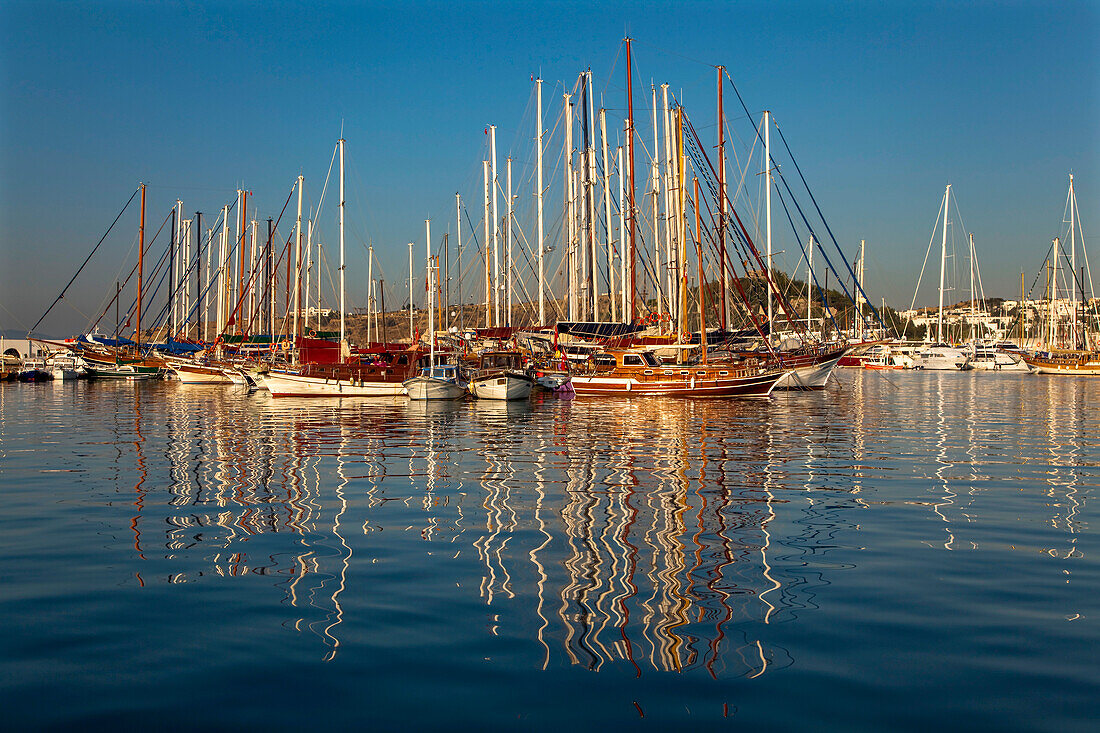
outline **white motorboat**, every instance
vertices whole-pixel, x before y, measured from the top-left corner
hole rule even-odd
[[[471,394],[480,399],[511,400],[520,400],[528,398],[534,385],[534,378],[526,372],[522,362],[523,356],[519,352],[509,351],[494,351],[481,354],[479,358],[479,368],[470,378],[468,387]]]
[[[444,364],[424,368],[419,375],[407,380],[403,383],[410,400],[451,400],[463,397],[467,390],[467,385],[458,367],[454,365]]]
[[[966,350],[952,347],[945,344],[933,344],[918,352],[920,367],[925,370],[945,370],[952,371],[973,369],[970,353]]]

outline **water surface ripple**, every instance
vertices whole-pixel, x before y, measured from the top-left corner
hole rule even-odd
[[[534,399],[528,403],[274,399],[235,388],[102,382],[0,385],[0,659],[0,696],[8,726],[41,728],[288,729],[362,726],[477,729],[601,729],[651,721],[678,729],[725,719],[772,729],[855,730],[1086,730],[1100,698],[1097,533],[1090,527],[1098,475],[1097,380],[1022,375],[846,372],[827,391],[752,401]]]

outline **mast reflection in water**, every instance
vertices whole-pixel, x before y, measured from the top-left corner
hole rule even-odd
[[[807,722],[796,713],[754,707],[753,696],[799,683],[839,690],[855,681],[888,698],[896,680],[876,689],[880,653],[947,632],[942,650],[962,673],[977,654],[1031,654],[990,640],[959,643],[950,630],[978,606],[992,625],[1020,586],[987,588],[984,599],[969,584],[995,560],[1028,584],[1022,608],[1044,608],[1037,618],[1072,620],[1096,608],[1080,594],[1076,576],[1096,578],[1087,513],[1097,474],[1096,421],[1085,408],[1097,389],[1090,383],[1006,375],[905,374],[887,377],[856,373],[823,393],[781,396],[762,402],[645,399],[419,402],[397,399],[300,401],[200,385],[84,383],[0,390],[0,477],[21,488],[9,497],[9,527],[50,510],[50,529],[18,533],[27,547],[4,558],[22,573],[9,587],[23,610],[61,602],[81,618],[86,596],[128,618],[159,610],[157,644],[180,645],[168,628],[201,638],[226,622],[220,645],[234,670],[260,670],[274,651],[279,665],[333,681],[329,668],[390,691],[375,700],[385,721],[423,713],[387,674],[418,676],[466,721],[483,720],[489,705],[543,722],[556,720],[535,691],[578,674],[612,683],[582,697],[595,718],[613,721],[656,711],[675,718],[687,699],[706,717],[734,714],[787,726]],[[105,629],[97,663],[142,665],[119,636]],[[73,576],[65,563],[87,555],[71,597],[53,598],[39,578]],[[27,632],[48,646],[65,625],[27,622]],[[35,670],[33,652],[8,643],[6,658]],[[937,598],[928,622],[912,616],[913,599]],[[173,616],[173,606],[201,602],[209,615]],[[79,705],[53,722],[90,720],[96,713]],[[1058,644],[1079,647],[1097,634],[1075,629]],[[692,691],[665,689],[670,676],[693,681]],[[946,557],[962,550],[973,555],[960,563]],[[191,660],[201,668],[219,656]]]

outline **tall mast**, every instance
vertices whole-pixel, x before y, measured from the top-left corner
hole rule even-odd
[[[426,259],[427,267],[427,300],[426,304],[428,312],[428,334],[430,350],[430,356],[429,367],[434,366],[435,345],[434,330],[435,326],[434,319],[434,285],[432,275],[431,238],[430,235],[430,219],[425,219],[426,233],[426,249],[427,255]]]
[[[576,260],[574,231],[575,227],[575,203],[573,195],[573,177],[572,107],[570,94],[564,94],[563,98],[565,122],[564,127],[565,162],[564,167],[565,216],[567,225],[563,227],[566,240],[564,255],[567,263],[568,291],[568,316],[570,321],[578,320],[576,301]]]
[[[259,278],[257,272],[258,262],[257,258],[258,254],[258,231],[257,229],[258,223],[256,219],[251,219],[251,237],[249,280],[248,318],[247,322],[251,330],[253,320],[257,320],[257,330],[259,330],[259,318],[257,318],[257,299]]]
[[[946,245],[947,233],[946,231],[948,216],[949,199],[951,184],[947,184],[943,204],[943,213],[940,280],[939,287],[939,297],[937,331],[937,342],[943,343],[943,293],[945,281]]]
[[[344,156],[345,140],[341,137],[338,142],[340,149],[340,172],[339,231],[340,263],[339,267],[340,279],[340,329],[341,355],[343,355],[345,336],[345,252],[345,179]],[[369,323],[369,308],[368,310],[368,325]]]
[[[491,174],[493,231],[492,250],[492,280],[494,326],[499,326],[501,321],[499,284],[500,264],[499,256],[500,222],[498,216],[498,204],[497,191],[498,187],[496,146],[495,125],[490,125],[491,151]]]
[[[683,107],[677,107],[676,114],[677,121],[676,130],[676,139],[677,159],[675,176],[676,194],[674,201],[674,209],[676,213],[677,235],[675,239],[679,244],[679,250],[677,254],[678,266],[680,270],[679,296],[680,310],[680,334],[688,333],[688,284],[686,213],[686,171],[684,167],[683,136]],[[697,227],[701,226],[697,220]]]
[[[227,317],[226,312],[226,278],[225,274],[227,257],[228,239],[228,205],[224,205],[222,215],[223,225],[219,241],[219,258],[217,272],[217,287],[218,291],[217,306],[218,311],[215,338],[223,334],[225,330]]]
[[[857,273],[858,279],[858,291],[856,294],[856,316],[859,326],[859,338],[862,342],[864,338],[864,330],[863,307],[865,300],[863,293],[865,292],[864,282],[865,276],[865,240],[861,240],[859,260]]]
[[[1071,313],[1072,349],[1076,350],[1078,346],[1077,319],[1077,294],[1076,279],[1077,275],[1075,239],[1076,218],[1075,214],[1076,204],[1072,174],[1070,174],[1069,191],[1071,255],[1071,276],[1069,281],[1071,290]]]
[[[604,172],[603,189],[604,196],[606,244],[606,259],[608,271],[609,297],[608,312],[610,321],[616,321],[615,284],[615,276],[613,266],[612,243],[612,217],[610,183],[610,171],[608,155],[608,146],[606,122],[606,110],[601,108],[599,115],[601,134],[601,140],[602,160]]]
[[[1050,298],[1050,318],[1049,347],[1054,348],[1057,344],[1057,321],[1056,314],[1057,292],[1057,280],[1058,266],[1060,251],[1060,237],[1056,237],[1053,241],[1053,252],[1052,263],[1050,267],[1051,277]]]
[[[718,227],[719,243],[719,304],[720,326],[724,331],[727,326],[726,293],[726,220],[727,210],[725,174],[725,147],[724,124],[723,88],[724,66],[718,66],[718,95],[717,99],[718,145],[718,177],[719,217]]]
[[[664,131],[664,155],[660,156],[662,163],[663,174],[661,178],[663,182],[665,210],[664,209],[666,262],[671,266],[674,260],[672,256],[672,245],[674,240],[678,238],[680,224],[678,220],[678,207],[680,191],[673,171],[670,111],[668,101],[669,84],[665,83],[661,85],[662,95],[662,116]],[[671,314],[674,302],[680,302],[674,297],[679,281],[673,283],[670,273],[665,276],[668,283],[669,309]],[[674,220],[677,237],[672,236]],[[675,188],[676,194],[672,194]]]
[[[972,341],[975,336],[975,325],[977,321],[977,310],[975,290],[975,259],[974,240],[973,233],[969,233],[970,273],[971,315],[971,324],[970,333]]]
[[[596,172],[594,134],[594,95],[592,89],[592,74],[589,67],[585,73],[586,78],[587,114],[586,148],[587,194],[586,198],[588,226],[589,269],[588,278],[591,301],[591,316],[594,321],[599,321],[598,306],[599,302],[596,227],[596,201],[595,196]]]
[[[705,302],[704,273],[701,240],[701,218],[699,204],[699,185],[697,177],[693,177],[694,199],[694,204],[696,223],[696,248],[698,264],[698,309],[700,336],[701,364],[707,364],[707,346],[705,320]]]
[[[410,346],[415,346],[414,323],[413,287],[414,279],[414,258],[413,254],[414,243],[408,243],[409,259],[409,286],[408,290],[409,300],[409,330]]]
[[[504,325],[511,326],[512,308],[513,301],[512,284],[513,263],[512,256],[513,232],[513,209],[514,201],[512,191],[512,172],[511,167],[512,159],[509,154],[506,161],[507,204],[506,251],[505,257],[506,267],[506,288],[505,292],[506,304],[506,310],[504,320]]]
[[[368,344],[372,343],[372,320],[374,311],[373,307],[374,303],[373,298],[373,246],[368,246],[368,281],[367,304],[367,324],[366,339]]]
[[[138,289],[136,312],[135,340],[139,353],[141,345],[141,326],[142,304],[143,278],[143,263],[144,241],[146,196],[146,185],[140,183],[141,193],[141,199],[139,233]],[[116,342],[116,351],[119,345]]]
[[[656,87],[651,83],[651,94],[653,137],[653,162],[651,168],[653,225],[654,269],[654,276],[658,314],[662,316],[665,312],[663,295],[662,291],[669,288],[662,288],[662,276],[667,277],[667,251],[664,263],[661,259],[658,230],[659,224],[658,208],[660,192],[659,164],[658,122],[656,94]]]
[[[457,287],[457,300],[459,311],[459,322],[460,328],[464,328],[464,302],[462,296],[462,250],[461,199],[460,194],[456,192],[456,214],[457,236],[457,257],[458,261],[457,270],[458,274]]]
[[[625,321],[628,311],[627,298],[629,290],[627,286],[627,261],[625,247],[625,191],[623,149],[621,145],[617,147],[618,194],[619,224],[618,230],[620,275],[620,296],[621,300],[620,317]]]
[[[630,323],[635,322],[636,312],[636,282],[635,263],[636,229],[635,185],[634,174],[634,124],[632,82],[631,49],[631,38],[625,39],[626,47],[627,87],[627,130],[629,153],[629,206],[630,228],[629,253],[629,276],[630,280],[629,303]]]
[[[807,306],[806,329],[808,333],[812,329],[812,306],[813,260],[814,242],[812,233],[808,238],[807,269],[807,288],[806,292]]]
[[[490,234],[491,219],[490,214],[490,184],[489,161],[485,160],[483,164],[484,198],[484,240],[486,244],[484,255],[485,297],[485,327],[492,326],[491,315],[491,297],[492,293],[490,249],[488,245]]]
[[[178,239],[177,220],[177,207],[174,206],[171,212],[171,222],[169,232],[169,260],[170,284],[167,289],[168,293],[168,334],[169,338],[175,335],[177,312],[177,305],[175,296],[176,283],[178,279],[178,262],[177,245]]]
[[[299,328],[299,320],[301,304],[301,278],[302,256],[302,220],[303,188],[304,176],[300,174],[297,179],[298,184],[296,239],[296,245],[294,263],[295,276],[294,295],[293,328],[295,351],[297,347],[297,339],[300,333]]]
[[[210,313],[209,315],[210,299],[211,274],[212,244],[213,246],[212,234],[213,230],[211,228],[207,230],[207,237],[206,266],[204,284],[202,295],[203,307],[203,339],[206,343],[210,341],[209,327]]]
[[[536,81],[537,101],[537,135],[538,139],[537,154],[537,186],[536,190],[537,216],[538,263],[539,311],[539,325],[546,325],[544,270],[544,254],[545,248],[544,239],[543,202],[543,138],[544,134],[542,116],[542,81],[539,77]]]
[[[771,168],[770,145],[770,111],[764,111],[765,140],[766,201],[766,279],[768,283],[767,296],[768,339],[772,340],[773,322],[774,318],[773,309],[773,301],[771,289],[772,275],[772,240],[771,217]]]
[[[241,190],[240,197],[238,252],[238,274],[237,301],[242,306],[237,311],[237,333],[244,333],[243,327],[241,323],[243,306],[243,299],[245,282],[244,277],[244,249],[247,227],[247,200],[248,192]]]

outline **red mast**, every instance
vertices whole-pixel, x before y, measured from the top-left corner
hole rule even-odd
[[[631,51],[631,39],[626,37],[627,99],[628,114],[627,119],[627,129],[629,152],[629,206],[630,228],[629,258],[630,266],[630,323],[634,323],[636,314],[635,303],[636,290],[635,253],[636,231],[635,187],[634,172],[634,126],[632,84]]]

